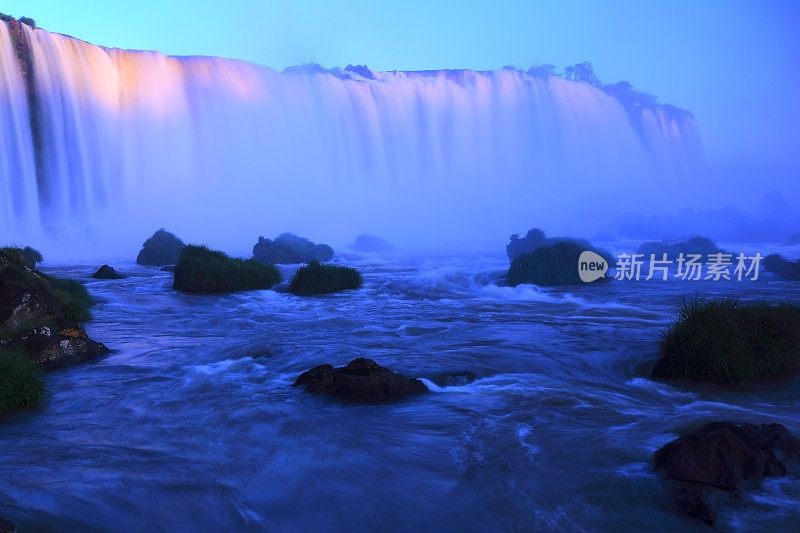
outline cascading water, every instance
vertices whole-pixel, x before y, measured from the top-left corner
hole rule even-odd
[[[183,58],[104,48],[16,23],[32,68],[25,74],[9,33],[10,24],[0,23],[0,203],[3,241],[55,237],[61,241],[119,241],[123,235],[138,243],[155,228],[166,225],[190,239],[233,243],[243,250],[259,234],[290,230],[341,239],[366,230],[392,234],[402,219],[404,234],[505,236],[510,229],[550,221],[570,210],[603,210],[666,195],[672,187],[659,187],[666,177],[686,176],[701,160],[699,138],[691,115],[667,107],[627,110],[618,100],[589,84],[534,76],[512,69],[494,71],[372,72],[298,70],[283,73],[239,61],[201,57]]]

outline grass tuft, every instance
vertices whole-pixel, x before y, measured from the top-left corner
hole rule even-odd
[[[754,379],[789,375],[800,370],[800,305],[792,302],[744,302],[731,298],[708,299],[694,298],[685,300],[678,308],[675,323],[663,333],[660,342],[661,358],[653,368],[652,378],[678,379],[697,382],[738,383]]]
[[[37,408],[47,397],[47,389],[41,370],[19,351],[0,348],[0,415]]]
[[[173,288],[180,291],[198,294],[220,293],[253,290],[267,289],[280,282],[280,274],[274,265],[265,265],[253,259],[247,260],[229,257],[222,252],[211,250],[204,246],[189,245],[185,247],[175,268]]]
[[[361,274],[354,268],[340,265],[324,264],[317,261],[311,261],[308,265],[301,267],[294,275],[289,285],[289,292],[296,295],[303,295],[326,294],[344,290],[361,288],[363,282]]]

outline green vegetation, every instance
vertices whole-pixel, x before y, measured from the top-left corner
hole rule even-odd
[[[568,239],[564,239],[554,243],[540,246],[530,253],[517,256],[512,261],[506,276],[506,283],[511,286],[516,286],[520,284],[534,284],[542,286],[562,286],[582,283],[578,270],[580,253],[590,249],[605,258],[611,264],[610,258],[606,252],[586,246],[584,242]]]
[[[731,298],[713,299],[694,298],[683,302],[678,308],[676,321],[662,336],[660,344],[661,357],[652,371],[652,378],[680,379],[698,382],[739,383],[753,379],[788,375],[800,370],[800,305],[789,302],[742,302]]]
[[[66,319],[77,322],[83,322],[91,319],[91,308],[93,301],[88,291],[81,283],[71,280],[48,276],[39,272],[31,272],[19,268],[19,279],[16,283],[34,287],[39,287],[49,292],[53,298],[63,309],[63,315]],[[5,247],[0,249],[0,257],[12,264],[20,267],[27,266],[25,256],[25,250],[34,250],[30,248]]]
[[[77,281],[47,276],[46,278],[49,283],[52,290],[52,294],[63,308],[64,317],[68,320],[79,322],[87,321],[91,319],[91,308],[94,302],[85,286]]]
[[[302,267],[296,272],[289,285],[289,292],[296,295],[304,295],[325,294],[345,290],[361,288],[363,282],[361,274],[354,268],[340,265],[324,264],[317,261],[312,261],[306,266]]]
[[[211,250],[204,246],[189,245],[185,247],[175,268],[173,288],[180,291],[198,294],[218,293],[267,289],[280,282],[280,272],[272,265],[265,265],[253,259],[248,260],[232,258],[222,252]]]
[[[20,23],[27,25],[33,29],[36,29],[37,27],[35,20],[29,17],[21,17],[19,20]]]
[[[306,239],[290,233],[283,233],[273,240],[260,237],[253,248],[253,255],[255,259],[265,264],[293,264],[304,263],[315,260],[320,261],[327,261],[333,258],[334,252],[330,246],[323,244],[316,244]]]
[[[26,357],[18,351],[13,351],[0,347],[0,415],[36,408],[47,398],[47,391],[41,371]]]
[[[136,260],[138,264],[149,266],[158,266],[173,265],[177,263],[185,246],[184,242],[176,236],[162,228],[157,231],[148,239],[143,244],[143,248],[139,253]]]

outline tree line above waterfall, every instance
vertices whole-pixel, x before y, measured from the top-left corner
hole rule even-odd
[[[535,64],[526,71],[512,66],[503,67],[503,69],[523,73],[529,76],[546,80],[553,77],[570,81],[586,83],[617,99],[629,113],[636,126],[639,121],[639,116],[644,109],[658,110],[675,119],[692,118],[691,112],[668,104],[661,103],[656,96],[636,88],[628,81],[620,81],[613,83],[603,83],[589,60],[560,69],[551,64]],[[357,65],[349,64],[343,69],[338,67],[328,68],[313,60],[296,66],[287,67],[283,72],[291,74],[328,74],[343,79],[351,79],[376,80],[375,72],[366,65]],[[454,79],[459,79],[460,75],[474,71],[467,69],[443,69],[424,71],[408,71],[408,73],[425,76],[434,76],[445,73]]]

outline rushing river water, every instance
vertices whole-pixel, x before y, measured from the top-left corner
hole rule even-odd
[[[777,421],[800,434],[800,380],[729,389],[688,387],[650,381],[646,375],[657,354],[657,339],[682,295],[695,293],[777,298],[794,296],[797,286],[784,282],[620,282],[563,289],[511,288],[494,285],[508,262],[503,256],[398,254],[385,257],[346,257],[366,274],[364,289],[325,297],[298,297],[272,290],[221,296],[187,296],[171,291],[171,274],[130,264],[114,265],[131,276],[121,281],[87,281],[98,302],[88,332],[114,350],[108,357],[49,374],[52,399],[42,411],[18,416],[0,426],[0,513],[15,521],[22,530],[206,531],[535,530],[703,529],[677,513],[651,462],[655,448],[708,420]],[[427,381],[433,392],[394,404],[350,405],[304,393],[290,386],[298,374],[321,361],[342,364],[362,356]],[[797,527],[800,514],[800,481],[773,479],[721,514],[721,527],[771,530]],[[475,382],[439,387],[433,381],[441,373],[476,373]],[[96,265],[45,269],[60,275],[86,279]]]

